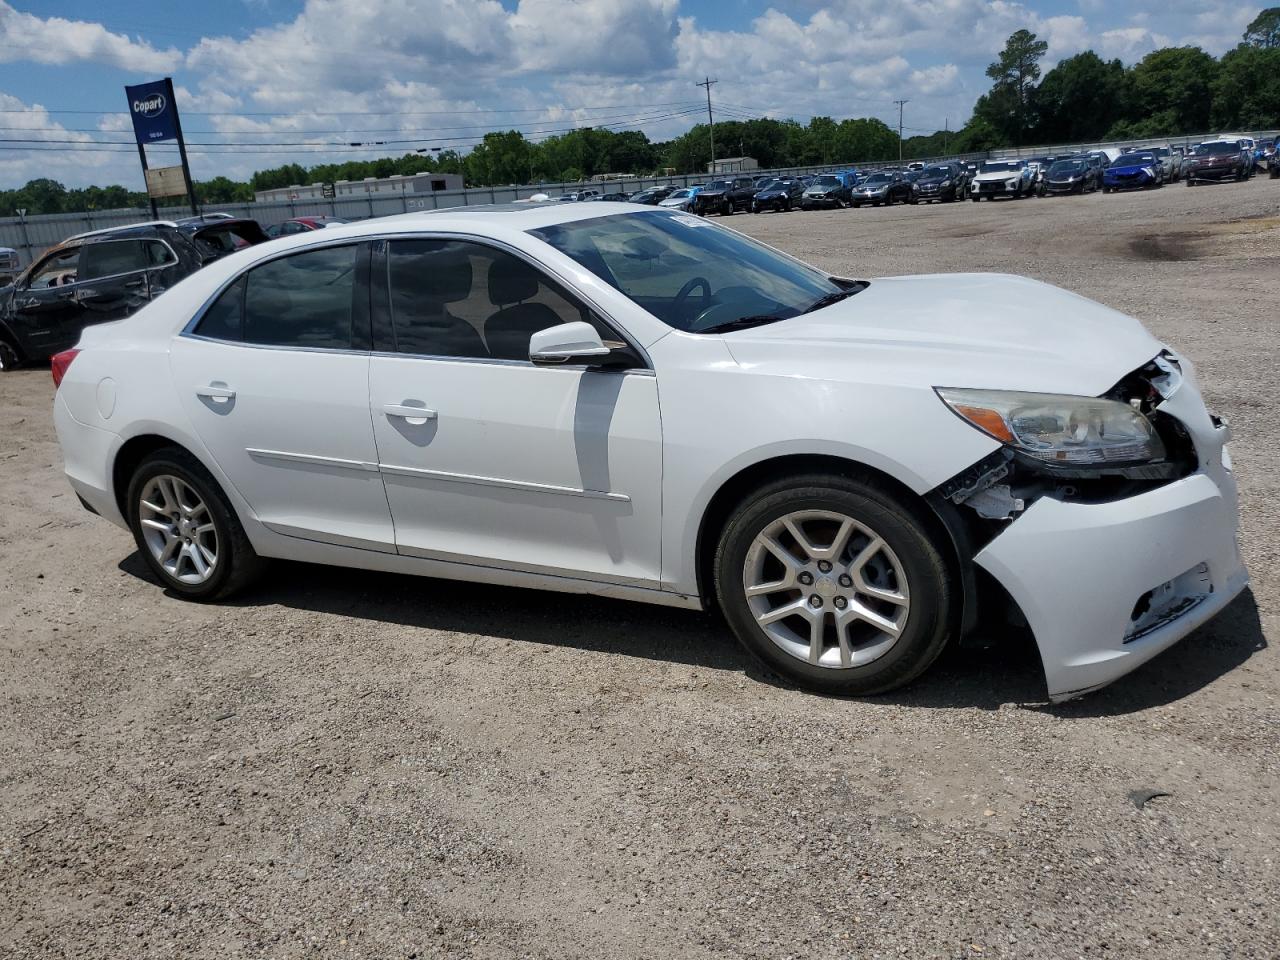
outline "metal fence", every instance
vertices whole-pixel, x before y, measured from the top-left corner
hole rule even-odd
[[[639,177],[622,180],[472,188],[416,194],[348,196],[326,199],[205,205],[204,213],[223,212],[236,216],[253,218],[266,226],[299,216],[327,216],[355,220],[427,210],[525,200],[539,193],[555,196],[589,187],[607,193],[614,189],[634,191],[660,185],[689,186],[718,178],[741,175],[803,176],[850,169],[871,170],[899,166],[894,160],[752,170],[734,174],[690,174],[661,177]],[[134,208],[106,211],[0,218],[0,246],[15,248],[25,266],[47,249],[75,234],[150,220],[149,209]],[[1198,142],[1217,137],[1217,133],[1172,138],[1049,145],[927,158],[911,158],[925,163],[946,160],[982,161],[993,156],[1027,156],[1064,154],[1124,146],[1138,147]],[[161,219],[179,219],[190,214],[186,205],[160,208]],[[1275,136],[1277,131],[1258,131],[1248,134],[1256,138]]]

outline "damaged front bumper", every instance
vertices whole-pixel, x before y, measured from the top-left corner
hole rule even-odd
[[[1056,702],[1079,696],[1114,681],[1192,632],[1226,606],[1249,582],[1237,545],[1238,505],[1236,484],[1225,449],[1230,428],[1210,416],[1194,383],[1189,364],[1182,360],[1180,382],[1168,389],[1157,410],[1179,420],[1191,438],[1198,463],[1192,474],[1131,496],[1100,502],[1071,502],[1046,495],[1034,501],[976,554],[975,561],[998,581],[1017,604],[1033,632],[1041,656],[1049,697]]]

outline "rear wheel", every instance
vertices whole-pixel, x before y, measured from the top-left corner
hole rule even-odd
[[[837,694],[873,694],[908,683],[931,665],[946,644],[952,590],[945,562],[927,530],[907,507],[874,485],[836,474],[815,474],[772,483],[756,492],[737,509],[724,529],[715,558],[715,583],[722,611],[741,642],[768,667],[810,689]]]
[[[254,551],[234,511],[221,488],[200,462],[180,448],[164,448],[146,457],[136,469],[127,493],[128,521],[138,547],[148,565],[167,588],[188,600],[205,601],[222,599],[241,589],[261,571],[263,562]]]

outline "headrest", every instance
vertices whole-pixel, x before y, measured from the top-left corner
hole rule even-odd
[[[456,302],[468,298],[471,294],[473,279],[473,269],[467,245],[446,241],[407,241],[391,244],[389,257],[393,296],[398,300],[418,300],[440,304]]]
[[[491,303],[496,306],[503,306],[527,300],[537,295],[539,287],[540,277],[535,269],[515,257],[505,257],[491,263],[488,272],[488,296]]]

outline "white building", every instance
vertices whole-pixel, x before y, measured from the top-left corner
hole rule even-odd
[[[327,199],[326,187],[332,187],[332,196],[338,198],[354,196],[416,194],[450,190],[460,190],[464,188],[464,178],[457,174],[435,173],[424,173],[412,175],[396,175],[386,178],[369,177],[359,181],[339,180],[332,184],[318,183],[255,191],[255,201],[262,202],[321,199]]]
[[[756,159],[749,157],[731,157],[719,159],[707,165],[706,172],[713,174],[726,174],[757,170],[759,165]]]

